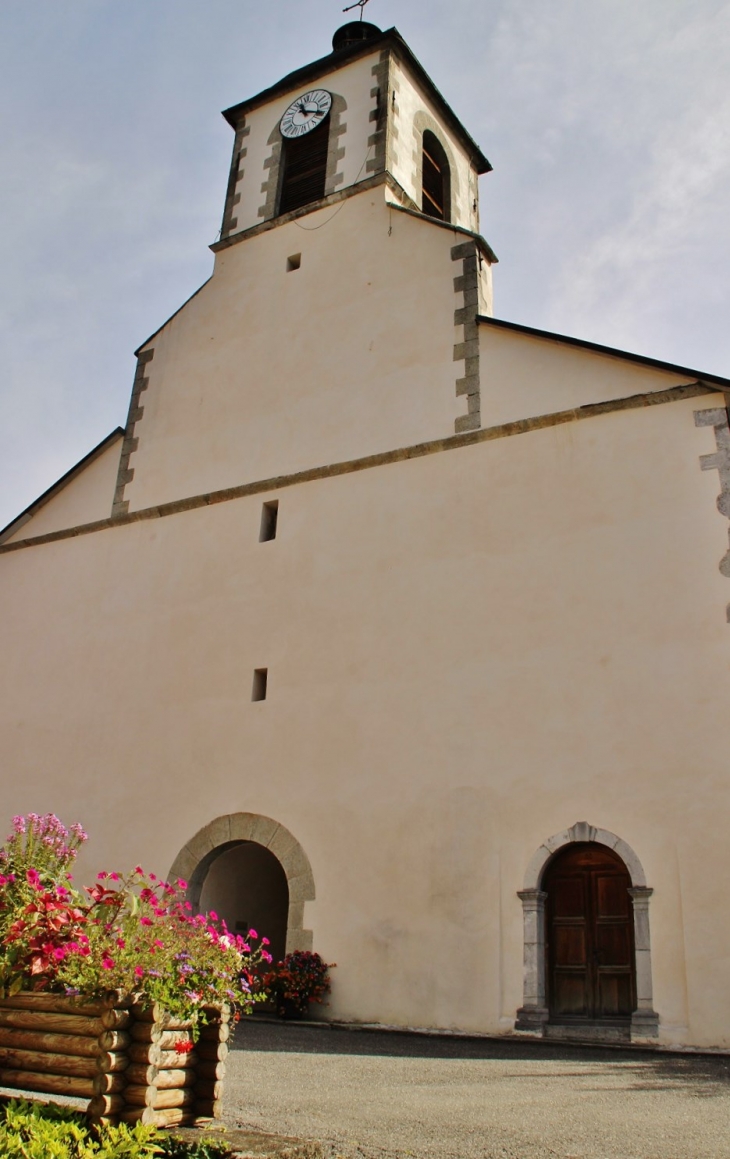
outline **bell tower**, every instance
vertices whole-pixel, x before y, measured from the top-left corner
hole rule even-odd
[[[221,234],[221,242],[271,222],[285,220],[383,183],[387,201],[475,233],[479,230],[478,177],[492,167],[395,28],[384,32],[363,20],[348,22],[334,34],[331,53],[283,78],[268,89],[223,112],[236,134]]]
[[[478,177],[491,166],[398,33],[359,20],[337,30],[331,52],[224,113],[236,134],[223,222],[211,279],[141,347],[116,487],[114,514],[339,463],[476,430],[482,423],[479,318],[492,313],[491,266],[497,258],[478,231]]]

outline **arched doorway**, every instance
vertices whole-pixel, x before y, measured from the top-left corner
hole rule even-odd
[[[612,1025],[624,1021],[624,1036],[630,1033],[632,1042],[657,1038],[659,1018],[653,1008],[652,961],[648,904],[654,889],[648,886],[641,862],[630,845],[612,832],[580,822],[550,837],[536,850],[526,870],[523,889],[517,892],[523,907],[524,934],[523,1005],[517,1010],[515,1029],[540,1034],[551,1033],[557,1023],[584,1022],[581,1037],[614,1037]],[[604,942],[627,937],[623,903],[610,896],[625,889],[630,900],[629,939],[632,942],[629,977],[626,983],[625,958],[623,971],[607,969],[600,979],[594,952],[606,954]],[[633,986],[630,1032],[625,1032],[626,1015],[606,1011],[623,1011],[627,1002],[626,986]],[[573,870],[578,879],[564,886],[562,899],[555,900],[555,887],[562,874],[568,881]],[[589,953],[593,963],[591,977],[578,977],[589,970]],[[601,888],[603,897],[596,899],[591,892]],[[593,1015],[576,1013],[578,1009],[593,1010]],[[582,867],[569,858],[585,859]],[[605,959],[606,966],[622,965]],[[571,965],[576,968],[570,982]],[[558,982],[551,972],[557,970]],[[551,877],[553,901],[550,901]]]
[[[210,865],[203,883],[198,906],[202,912],[214,911],[223,918],[231,931],[246,936],[251,928],[269,939],[271,952],[276,962],[285,956],[289,899],[289,891],[285,872],[275,855],[263,846],[251,841],[245,841],[223,849]]]
[[[546,895],[546,936],[547,1002],[551,1024],[611,1022],[628,1026],[635,1007],[636,986],[632,907],[629,892],[631,881],[627,868],[615,852],[597,843],[574,843],[556,854],[545,871],[542,886]]]
[[[285,877],[288,904],[285,931],[285,952],[312,949],[313,937],[311,930],[304,928],[305,903],[315,898],[314,878],[306,853],[291,832],[278,822],[266,816],[248,813],[234,813],[216,818],[196,833],[180,851],[170,870],[170,880],[183,878],[188,882],[187,896],[195,909],[200,911],[203,894],[211,867],[230,852],[234,854],[231,863],[222,862],[210,881],[210,889],[219,887],[228,870],[248,858],[267,874],[271,899],[283,897],[283,890],[276,891],[270,860],[265,859],[267,852],[278,863]],[[260,934],[265,932],[263,921],[256,927],[250,913],[241,912],[233,921],[249,922]],[[236,904],[246,908],[247,895],[240,896]],[[229,901],[234,904],[235,888],[226,886],[230,890]],[[236,852],[247,845],[256,847],[246,852]]]

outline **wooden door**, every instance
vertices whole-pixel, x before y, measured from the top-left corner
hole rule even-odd
[[[549,866],[543,881],[543,888],[548,894],[546,909],[547,918],[546,947],[548,974],[548,1002],[551,1020],[580,1019],[628,1019],[635,1007],[635,968],[632,903],[628,890],[632,882],[623,863],[609,848],[595,844],[575,844],[560,853]]]

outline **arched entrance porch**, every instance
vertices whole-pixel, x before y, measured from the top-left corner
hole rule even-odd
[[[182,878],[188,882],[187,897],[197,911],[205,901],[209,906],[213,891],[223,898],[231,913],[241,914],[233,919],[257,928],[259,933],[266,933],[266,913],[264,908],[268,903],[271,928],[285,952],[312,949],[312,931],[304,928],[304,905],[315,897],[314,879],[309,861],[300,844],[286,828],[269,817],[248,813],[235,813],[217,818],[196,833],[179,853],[170,871],[171,880]],[[241,871],[258,874],[259,890],[242,882],[239,887],[227,876]],[[254,906],[260,915],[255,922]],[[221,911],[228,922],[225,910],[221,905]]]
[[[230,930],[245,937],[252,928],[270,940],[270,950],[276,962],[285,956],[288,919],[288,886],[285,872],[275,855],[263,846],[251,841],[243,841],[228,847],[221,847],[218,855],[211,864],[203,883],[199,903],[200,912],[214,912],[225,921]]]
[[[651,957],[648,906],[653,890],[647,886],[642,865],[633,850],[615,834],[580,822],[545,842],[535,853],[526,872],[524,887],[518,894],[523,904],[524,940],[523,1006],[517,1012],[516,1029],[545,1033],[545,1029],[583,1021],[582,1034],[597,1037],[610,1032],[624,1018],[627,1036],[634,1040],[657,1036],[659,1019],[653,1008]],[[625,889],[632,903],[631,912],[622,907],[621,890]]]

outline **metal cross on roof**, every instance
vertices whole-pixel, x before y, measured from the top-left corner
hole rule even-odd
[[[360,9],[360,20],[362,21],[363,17],[363,13],[364,7],[370,0],[356,0],[356,2],[343,9],[343,12],[347,12],[359,7]]]

